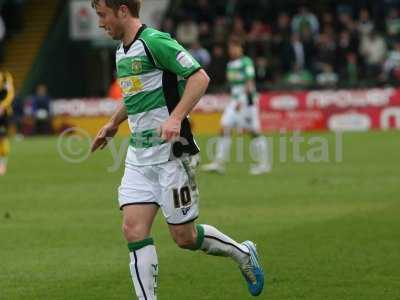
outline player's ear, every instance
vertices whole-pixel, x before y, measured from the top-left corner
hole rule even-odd
[[[128,17],[130,12],[129,13],[129,9],[128,6],[124,5],[121,5],[118,10],[119,17],[123,17],[124,18]]]

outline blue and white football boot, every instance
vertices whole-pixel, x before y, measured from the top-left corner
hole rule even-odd
[[[240,266],[243,275],[246,280],[250,294],[253,296],[258,296],[262,293],[264,286],[264,272],[260,263],[255,244],[250,241],[246,241],[241,244],[248,248],[250,256],[250,258],[248,262]]]

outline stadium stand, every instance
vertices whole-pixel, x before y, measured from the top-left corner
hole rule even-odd
[[[213,84],[214,90],[220,84],[225,70],[214,66],[214,62],[220,66],[227,54],[220,54],[228,39],[233,38],[240,39],[246,46],[247,53],[257,62],[257,81],[261,88],[268,89],[310,87],[314,88],[337,87],[359,87],[383,85],[388,83],[397,84],[400,79],[400,2],[396,0],[372,1],[339,1],[328,1],[317,3],[278,1],[217,1],[201,0],[197,2],[182,0],[172,2],[163,24],[162,28],[170,32],[185,45],[199,49],[211,56],[208,70],[214,80]],[[295,5],[283,5],[288,2]]]

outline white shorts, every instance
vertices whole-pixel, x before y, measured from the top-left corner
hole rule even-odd
[[[250,130],[256,132],[260,132],[261,127],[260,122],[258,106],[257,104],[250,106],[246,104],[242,103],[239,110],[236,109],[237,105],[237,101],[231,101],[225,109],[222,117],[221,122],[222,127],[234,128],[241,129]]]
[[[188,158],[179,159],[156,165],[144,166],[135,166],[130,164],[126,164],[125,171],[119,190],[119,205],[121,210],[126,206],[130,205],[145,204],[154,204],[160,207],[168,224],[175,225],[186,224],[198,218],[199,212],[199,194],[195,179],[195,167],[190,163],[193,158],[187,157]]]

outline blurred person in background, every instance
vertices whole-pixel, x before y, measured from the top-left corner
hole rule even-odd
[[[251,166],[249,173],[252,175],[260,175],[269,172],[271,168],[269,161],[267,140],[261,133],[261,127],[258,108],[258,99],[255,82],[255,70],[253,62],[249,57],[245,56],[242,44],[239,40],[232,39],[229,43],[228,47],[230,59],[227,69],[227,77],[231,90],[231,101],[225,109],[221,120],[222,134],[218,141],[216,157],[214,161],[201,167],[203,171],[225,173],[225,165],[230,156],[232,140],[232,131],[237,128],[240,133],[249,133],[253,139],[251,144],[252,150],[256,157],[257,163]]]
[[[388,56],[384,64],[383,69],[382,79],[385,80],[390,79],[388,80],[395,81],[400,81],[400,40],[397,40],[394,45],[393,49],[389,52]]]
[[[375,31],[375,26],[373,20],[371,20],[369,10],[366,8],[362,8],[359,14],[359,18],[357,26],[360,33],[363,36],[369,35],[374,29]]]
[[[177,26],[176,35],[177,40],[182,43],[185,47],[188,47],[199,40],[199,29],[197,24],[189,17],[185,17],[182,23],[181,23]]]
[[[202,47],[203,46],[199,43],[201,42],[195,42],[189,50],[189,51],[194,58],[200,63],[200,65],[206,69],[208,69],[209,66],[211,62],[211,58],[210,54],[206,48]]]
[[[339,80],[338,76],[334,71],[333,66],[328,64],[324,64],[322,68],[322,72],[317,75],[316,78],[316,82],[318,86],[325,88],[332,88],[337,86]]]
[[[108,91],[108,98],[109,98],[116,101],[120,101],[123,99],[123,95],[122,90],[119,83],[116,72],[114,72],[112,81]]]
[[[227,59],[225,53],[224,47],[218,44],[216,44],[213,48],[212,53],[211,64],[208,69],[209,74],[215,86],[220,87],[224,85],[226,81],[226,69]]]
[[[289,87],[308,87],[312,85],[313,83],[313,76],[311,72],[310,71],[303,68],[298,64],[297,63],[293,63],[292,70],[285,76],[284,80],[285,84]]]
[[[298,33],[302,31],[304,27],[309,27],[311,31],[314,35],[319,33],[319,27],[320,27],[318,19],[315,14],[309,11],[309,9],[305,6],[301,6],[303,7],[300,7],[299,11],[293,18],[291,26],[292,26],[292,31]]]
[[[51,125],[52,120],[50,106],[51,99],[48,93],[48,87],[44,84],[39,84],[36,88],[35,94],[31,98],[31,103],[33,112],[35,127],[35,134],[44,135],[52,133],[52,123]]]
[[[3,71],[0,74],[0,176],[5,175],[7,171],[7,162],[10,151],[10,145],[8,135],[9,123],[12,112],[12,104],[14,100],[15,94],[12,75],[9,72]]]
[[[386,58],[387,54],[387,47],[385,39],[379,34],[375,31],[373,31],[362,38],[360,47],[359,51],[363,57],[366,67],[366,75],[368,79],[373,80],[377,78],[381,73],[383,64]]]

